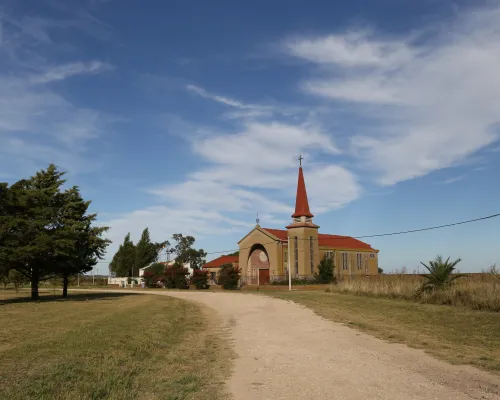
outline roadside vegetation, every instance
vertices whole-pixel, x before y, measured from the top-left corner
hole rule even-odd
[[[405,269],[393,274],[385,274],[377,277],[346,279],[329,287],[330,292],[345,293],[375,297],[410,300],[423,303],[465,307],[475,310],[480,310],[500,312],[500,274],[496,266],[492,266],[480,274],[461,274],[455,273],[455,268],[458,263],[457,260],[451,262],[438,257],[428,264],[429,269],[426,274],[419,275],[413,274],[407,274]]]
[[[27,302],[29,293],[24,291],[26,298],[6,298],[7,290],[1,300],[0,349],[0,398],[12,400],[109,399],[113,400],[132,399],[226,399],[224,383],[232,355],[224,335],[214,323],[214,316],[192,304],[165,296],[123,294],[114,292],[70,294],[66,301],[41,290],[41,303]]]

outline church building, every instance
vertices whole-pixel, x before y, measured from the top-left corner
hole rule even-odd
[[[259,224],[239,241],[239,257],[238,264],[241,269],[241,280],[243,284],[266,284],[276,280],[287,280],[289,266],[293,278],[304,279],[312,278],[317,271],[319,263],[323,257],[333,257],[335,268],[335,274],[338,279],[351,276],[371,276],[378,275],[378,250],[374,249],[368,244],[351,237],[319,233],[319,226],[313,223],[314,215],[310,212],[302,166],[299,169],[295,209],[291,223],[284,229],[262,228]]]

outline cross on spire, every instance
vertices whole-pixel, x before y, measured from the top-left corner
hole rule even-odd
[[[303,158],[300,154],[298,159],[299,161],[299,166],[302,167],[302,162]]]

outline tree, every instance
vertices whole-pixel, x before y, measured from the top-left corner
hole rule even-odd
[[[208,275],[209,271],[205,270],[205,271],[200,269],[196,269],[194,270],[193,271],[193,275],[191,279],[191,284],[195,285],[196,289],[207,289],[211,286],[208,283]]]
[[[61,188],[65,181],[62,177],[65,173],[58,170],[52,163],[47,169],[39,171],[31,178],[21,180],[9,187],[2,185],[2,198],[0,209],[0,264],[17,271],[25,276],[31,283],[31,300],[39,300],[39,281],[70,274],[74,271],[82,270],[88,263],[90,253],[98,257],[103,254],[91,247],[91,243],[101,243],[100,235],[106,228],[90,229],[89,221],[93,221],[95,216],[82,217],[85,213],[79,212],[89,206],[81,199],[77,186],[61,192]],[[82,240],[82,233],[86,228],[86,234],[93,236],[92,240]],[[78,214],[82,220],[78,220]]]
[[[166,241],[159,243],[153,243],[150,238],[149,229],[145,228],[142,234],[140,239],[135,247],[135,261],[134,270],[138,271],[139,269],[144,268],[152,263],[157,261],[161,250],[163,248],[169,244],[168,241]]]
[[[65,248],[61,248],[56,263],[56,274],[63,278],[63,297],[67,297],[67,291],[70,277],[79,274],[91,271],[92,269],[104,255],[106,247],[109,245],[110,241],[101,237],[103,233],[107,231],[109,227],[98,227],[92,226],[97,217],[97,214],[86,214],[91,203],[92,202],[83,200],[77,187],[72,187],[64,193],[65,199],[64,204],[60,212],[59,220],[60,226],[58,233],[61,240],[65,240]]]
[[[161,263],[154,263],[148,267],[144,272],[143,278],[147,287],[152,287],[159,282],[164,282],[165,278],[165,265]]]
[[[123,242],[120,246],[118,250],[115,254],[109,266],[111,273],[116,276],[125,277],[125,276],[132,277],[132,274],[137,271],[134,267],[135,264],[136,248],[134,244],[130,238],[130,232],[125,237]]]
[[[384,273],[384,270],[382,268],[378,267],[378,274],[380,275]]]
[[[5,274],[4,273],[0,274],[0,283],[4,285],[4,290],[6,290],[8,284],[9,285],[11,282],[10,278],[9,276],[10,270],[9,273]]]
[[[318,272],[315,276],[317,283],[332,283],[334,280],[334,261],[332,257],[328,257],[325,255],[321,261],[318,267]]]
[[[14,286],[17,293],[19,288],[20,287],[24,284],[25,280],[25,278],[23,274],[14,269],[13,269],[9,271],[9,273],[8,277],[10,281]]]
[[[173,238],[176,242],[174,249],[175,254],[176,252],[176,262],[183,264],[188,262],[193,270],[197,269],[201,269],[204,264],[207,253],[202,249],[197,250],[192,247],[195,241],[195,238],[191,236],[184,236],[181,234],[174,234]]]
[[[2,189],[5,195],[1,205],[3,210],[0,214],[0,262],[9,269],[15,269],[23,274],[31,283],[31,300],[39,300],[38,288],[40,280],[49,279],[55,275],[56,259],[66,242],[58,237],[59,221],[59,213],[64,202],[64,197],[59,189],[65,181],[61,177],[65,174],[58,171],[52,163],[46,170],[38,171],[35,176],[17,182],[5,190],[5,185]]]
[[[453,274],[456,268],[456,265],[462,260],[459,258],[451,262],[450,261],[450,257],[444,262],[442,256],[438,255],[435,260],[429,262],[429,266],[421,262],[421,264],[430,272],[427,274],[421,274],[426,280],[422,285],[418,293],[421,293],[434,290],[442,289],[451,285],[457,279],[465,275],[462,274]]]
[[[168,266],[165,271],[165,287],[169,288],[188,289],[189,287],[187,283],[187,275],[189,275],[189,271],[183,265],[176,261],[173,265]]]
[[[240,274],[241,270],[235,267],[231,264],[225,264],[220,267],[218,274],[218,283],[225,289],[233,290],[238,288],[240,278]]]

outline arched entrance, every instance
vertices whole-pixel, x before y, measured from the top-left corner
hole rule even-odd
[[[248,269],[250,273],[250,280],[251,284],[256,284],[261,285],[270,283],[270,263],[268,254],[264,246],[260,244],[255,244],[251,249],[248,260]]]

